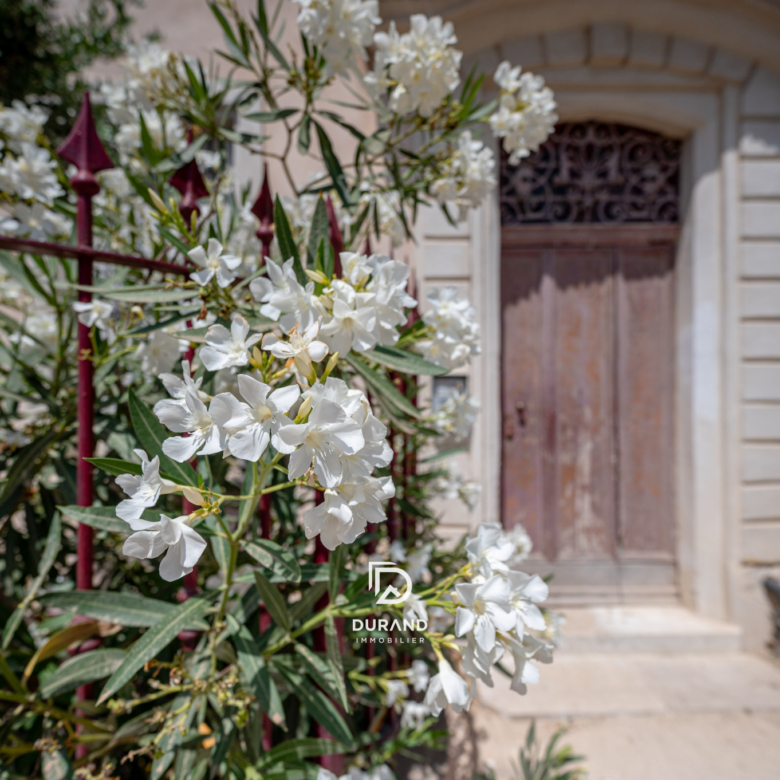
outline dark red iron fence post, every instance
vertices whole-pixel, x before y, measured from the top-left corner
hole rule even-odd
[[[57,151],[62,158],[76,166],[77,170],[70,183],[77,195],[77,245],[92,247],[92,198],[101,190],[94,173],[114,167],[97,134],[91,109],[89,93],[85,92],[79,116],[70,134]],[[85,507],[91,506],[94,500],[93,467],[85,458],[92,458],[94,451],[94,399],[92,349],[89,326],[78,323],[78,364],[77,505]],[[92,588],[93,532],[91,527],[80,523],[78,530],[77,555],[77,589],[88,589]],[[78,284],[82,287],[91,287],[93,282],[93,262],[90,256],[80,256],[78,260]],[[93,296],[88,290],[80,289],[78,295],[80,302],[90,302]]]

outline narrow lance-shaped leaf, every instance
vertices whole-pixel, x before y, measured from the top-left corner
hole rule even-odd
[[[59,513],[55,512],[52,519],[43,554],[39,566],[38,574],[24,598],[14,611],[4,628],[2,640],[2,649],[5,650],[9,645],[22,620],[25,611],[36,596],[50,569],[53,564],[60,549],[61,535],[61,518]]]
[[[278,195],[274,203],[274,223],[277,239],[283,262],[291,258],[293,259],[293,266],[298,282],[303,286],[307,285],[308,279],[303,269],[297,247],[293,238],[289,222]]]
[[[350,193],[344,173],[340,163],[334,151],[330,140],[323,128],[318,122],[314,121],[323,158],[325,165],[342,202],[346,206],[350,205],[351,199]]]
[[[153,626],[130,648],[124,661],[108,681],[98,702],[102,703],[114,694],[140,670],[143,666],[160,652],[183,630],[195,619],[203,616],[209,608],[210,602],[207,598],[195,596],[176,607],[173,615],[162,619]]]
[[[116,507],[80,507],[73,505],[57,507],[68,520],[81,523],[97,529],[115,533],[131,534],[132,530],[128,523],[115,516]]]
[[[79,686],[105,678],[114,673],[124,659],[125,651],[121,649],[99,649],[74,656],[63,663],[41,687],[38,694],[43,698],[48,698],[75,689]]]
[[[276,624],[281,627],[286,631],[289,631],[291,625],[290,618],[286,603],[277,588],[262,574],[259,571],[255,570],[254,574],[258,590],[267,610]]]
[[[319,723],[335,738],[352,750],[355,746],[355,740],[342,716],[334,704],[323,692],[307,683],[304,678],[291,670],[279,665],[278,669],[296,696],[302,700],[311,716]]]
[[[326,206],[323,198],[319,195],[312,218],[309,236],[309,241],[307,249],[307,266],[310,268],[316,268],[316,258],[321,242],[329,243],[329,224]]]
[[[307,758],[344,753],[344,746],[332,740],[309,738],[287,740],[262,755],[256,766],[261,770],[272,767],[280,763],[292,761],[301,761]]]
[[[131,593],[104,592],[94,591],[71,591],[67,592],[45,594],[40,600],[44,605],[64,610],[75,610],[80,614],[98,620],[128,627],[150,627],[161,621],[172,617],[177,609],[177,605]],[[194,620],[187,628],[199,627],[203,629],[206,625],[202,620]]]
[[[243,546],[246,551],[250,555],[264,567],[281,576],[288,582],[301,582],[301,570],[294,556],[277,543],[264,539],[257,539],[253,542],[246,542]]]
[[[401,349],[378,345],[367,355],[374,361],[392,369],[411,375],[422,375],[439,376],[449,373],[448,369],[425,359],[414,353]]]
[[[371,368],[362,358],[349,354],[345,358],[352,368],[368,383],[371,388],[399,411],[417,419],[420,415],[419,412],[414,406],[395,386],[385,375]]]
[[[233,616],[228,614],[226,618],[228,625],[233,631],[233,642],[236,649],[242,680],[246,686],[253,690],[261,708],[275,724],[286,728],[283,706],[278,690],[269,672],[268,665],[262,654],[258,648],[252,635],[246,626],[239,626]]]

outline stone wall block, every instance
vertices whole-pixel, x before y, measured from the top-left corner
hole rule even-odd
[[[668,48],[668,36],[659,33],[637,30],[632,30],[630,34],[630,41],[627,65],[633,67],[660,69],[665,65]]]
[[[500,48],[502,58],[510,61],[512,65],[520,65],[524,70],[541,67],[545,64],[544,50],[541,38],[538,36],[528,36],[506,44],[502,44]]]
[[[590,65],[605,67],[615,67],[621,65],[626,59],[628,52],[629,35],[625,25],[612,23],[601,23],[592,25],[590,32]]]
[[[689,39],[674,37],[671,43],[667,65],[671,70],[689,74],[698,74],[704,72],[710,59],[710,48],[704,44]]]
[[[574,66],[583,64],[587,57],[587,43],[585,32],[580,29],[559,32],[545,33],[544,40],[546,60],[549,65],[560,66]]]
[[[716,49],[709,64],[708,73],[713,76],[723,79],[732,83],[741,83],[748,77],[752,64],[749,60],[721,49]]]

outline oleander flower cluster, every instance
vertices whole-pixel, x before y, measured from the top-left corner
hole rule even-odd
[[[509,163],[515,165],[523,158],[538,150],[553,130],[558,118],[555,112],[556,106],[552,90],[545,86],[543,78],[527,72],[521,74],[520,66],[512,67],[508,61],[503,61],[497,69],[493,78],[500,88],[498,109],[490,116],[490,124],[496,138],[502,138],[504,149],[509,155]]]
[[[438,668],[436,674],[431,675],[428,664],[420,660],[383,682],[386,693],[386,705],[402,711],[402,723],[419,726],[427,717],[438,716],[447,705],[457,712],[467,710],[476,694],[477,682],[493,688],[492,671],[497,664],[505,665],[509,658],[512,671],[511,690],[524,695],[528,686],[537,683],[540,677],[537,663],[552,663],[553,637],[558,630],[559,616],[550,611],[543,613],[539,606],[548,596],[548,585],[537,575],[527,575],[517,568],[530,552],[530,540],[521,525],[506,533],[499,525],[481,524],[476,535],[466,543],[468,565],[449,593],[424,597],[411,593],[404,604],[404,619],[421,619],[429,625],[429,630],[440,635],[452,631],[457,639],[460,657],[456,664],[447,658],[441,644],[436,648]],[[445,595],[452,606],[446,612],[440,605]],[[421,701],[412,697],[412,691],[425,694]],[[425,599],[433,599],[438,605],[430,607]],[[394,560],[398,550],[390,549]]]
[[[405,310],[416,306],[417,302],[407,292],[410,271],[408,266],[385,255],[364,255],[352,252],[339,254],[344,276],[339,279],[316,278],[325,286],[320,294],[315,294],[315,283],[313,279],[304,285],[297,278],[291,258],[282,265],[267,263],[268,275],[254,280],[250,285],[251,294],[261,305],[259,311],[264,316],[279,323],[288,334],[296,327],[298,333],[308,333],[315,323],[320,323],[318,338],[326,344],[330,352],[345,356],[352,350],[361,353],[368,352],[377,345],[391,346],[397,343],[399,336],[398,326],[407,322]]]
[[[0,194],[4,194],[11,209],[4,214],[0,210],[0,228],[3,232],[36,240],[47,240],[67,235],[70,228],[69,220],[52,208],[56,199],[63,195],[64,191],[57,176],[57,163],[47,146],[39,144],[42,138],[43,127],[48,118],[47,112],[38,106],[28,107],[21,101],[14,100],[11,107],[0,106]]]
[[[423,117],[431,117],[448,94],[455,90],[460,82],[459,70],[462,53],[452,47],[457,41],[452,24],[437,16],[429,18],[421,14],[415,14],[410,17],[410,31],[399,35],[394,22],[390,23],[389,31],[374,34],[376,50],[374,70],[365,76],[365,83],[375,97],[389,92],[389,107],[400,115],[416,111]]]
[[[431,184],[430,191],[440,205],[452,204],[457,208],[456,221],[464,221],[470,209],[478,208],[482,202],[493,190],[496,184],[495,161],[492,150],[486,147],[482,141],[473,138],[471,131],[467,130],[459,134],[457,148],[445,162],[440,176]]]
[[[470,360],[471,356],[479,354],[479,325],[476,319],[476,311],[469,301],[459,295],[456,287],[448,286],[443,288],[432,290],[427,297],[429,307],[422,318],[429,329],[427,337],[418,342],[414,348],[427,359],[451,370],[459,367]]]
[[[366,47],[372,43],[375,26],[381,23],[377,0],[294,0],[302,6],[297,18],[298,25],[303,34],[319,48],[332,72],[339,73],[345,71],[355,57],[366,60]]]

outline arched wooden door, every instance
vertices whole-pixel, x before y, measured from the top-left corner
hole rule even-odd
[[[590,602],[674,597],[676,592],[673,475],[674,252],[677,233],[679,143],[637,129],[600,123],[563,124],[541,151],[515,169],[504,164],[502,175],[502,302],[503,524],[508,527],[522,523],[534,540],[536,570],[556,576],[556,591],[564,600]]]

